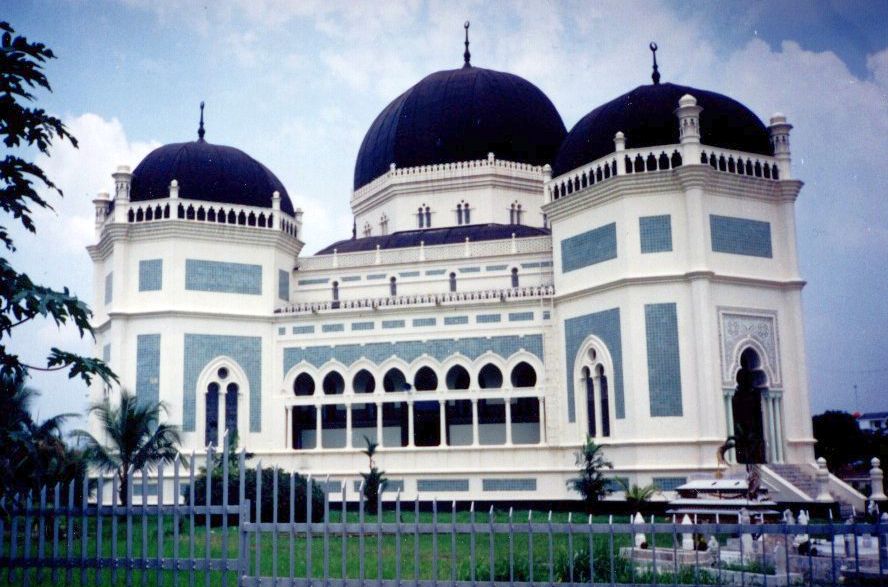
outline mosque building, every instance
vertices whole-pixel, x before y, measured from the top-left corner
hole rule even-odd
[[[592,110],[568,132],[556,107],[539,88],[521,77],[472,65],[467,38],[463,66],[430,74],[393,100],[370,125],[355,161],[352,235],[308,255],[302,251],[303,215],[272,171],[237,148],[209,143],[201,120],[197,141],[165,145],[148,154],[134,169],[117,168],[113,197],[100,193],[96,200],[96,243],[88,248],[94,267],[96,351],[140,398],[167,403],[169,421],[181,426],[184,450],[201,452],[227,429],[263,463],[331,479],[329,488],[355,497],[367,439],[380,443],[376,459],[391,481],[385,497],[420,495],[445,499],[573,499],[565,482],[576,474],[575,454],[588,436],[602,446],[614,478],[671,491],[692,476],[715,472],[717,450],[729,435],[738,439],[731,461],[762,463],[766,481],[791,486],[789,470],[804,469],[814,461],[794,209],[803,183],[792,176],[788,122],[778,113],[766,125],[742,103],[716,92],[661,82],[655,59],[652,80]],[[113,391],[96,384],[93,401]]]

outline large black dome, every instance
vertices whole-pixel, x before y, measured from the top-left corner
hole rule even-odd
[[[595,109],[580,120],[568,134],[553,163],[553,176],[558,176],[614,152],[614,135],[621,131],[626,135],[626,148],[638,148],[679,143],[678,121],[674,113],[681,95],[689,94],[695,97],[702,110],[700,117],[701,142],[706,145],[766,155],[772,154],[768,131],[760,119],[745,106],[729,97],[709,91],[668,83],[641,86]]]
[[[179,198],[230,204],[271,208],[273,192],[278,191],[281,196],[281,210],[289,214],[294,214],[294,209],[284,186],[269,169],[242,151],[232,147],[211,144],[199,139],[199,141],[169,144],[158,148],[147,155],[135,169],[133,173],[130,200],[141,201],[165,198],[169,197],[169,185],[174,178],[179,183]]]
[[[354,189],[360,188],[388,171],[391,163],[405,167],[483,159],[492,151],[499,159],[539,165],[551,163],[566,133],[561,117],[548,97],[532,83],[515,75],[469,66],[458,69],[436,72],[426,77],[389,104],[377,117],[366,134],[359,151],[355,167]]]

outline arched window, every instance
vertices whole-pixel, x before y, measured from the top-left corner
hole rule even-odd
[[[205,414],[205,445],[218,445],[219,403],[219,391],[220,387],[218,383],[213,382],[208,385],[205,402],[206,409]]]
[[[397,294],[397,283],[396,276],[395,278],[394,276],[390,278],[390,295],[392,296],[396,296]]]
[[[421,206],[418,210],[417,215],[418,225],[419,229],[424,227],[424,216],[422,207]]]
[[[227,384],[225,398],[225,409],[224,430],[227,430],[229,434],[236,433],[238,428],[237,424],[238,418],[238,402],[239,386],[234,382]]]
[[[469,204],[464,202],[463,205],[463,224],[469,224],[471,223],[470,214],[470,208]]]
[[[470,376],[468,371],[462,365],[455,365],[448,370],[445,379],[446,386],[448,390],[465,390],[470,388]]]
[[[403,372],[396,368],[391,368],[385,375],[383,381],[383,387],[386,392],[401,392],[408,391],[410,387]]]
[[[463,213],[462,204],[460,203],[458,204],[457,205],[457,221],[458,225],[462,225],[463,223]]]
[[[494,389],[502,387],[503,379],[502,373],[499,368],[492,364],[487,364],[480,370],[478,378],[479,387],[486,389]]]
[[[515,224],[516,208],[515,204],[513,203],[510,208],[509,224]]]
[[[587,424],[587,435],[592,438],[597,437],[596,411],[595,402],[594,381],[590,367],[583,367],[583,381],[585,382],[586,392],[587,414],[588,419]]]
[[[388,219],[386,214],[382,214],[380,218],[380,235],[388,235]]]
[[[366,237],[370,237],[372,233],[372,228],[369,222],[365,222],[365,224],[363,228],[363,236]]]
[[[515,218],[515,224],[520,225],[522,224],[522,206],[518,203],[516,207]]]
[[[518,269],[516,268],[512,268],[511,273],[511,287],[514,288],[518,288],[519,286],[519,278]]]
[[[427,366],[424,366],[417,371],[414,378],[414,389],[417,391],[433,391],[437,389],[438,385],[438,377],[434,370]]]
[[[310,396],[314,394],[315,390],[315,381],[308,373],[300,373],[295,380],[293,386],[294,395],[299,396]]]
[[[512,387],[516,388],[533,387],[536,385],[537,377],[535,370],[530,364],[522,361],[513,368],[510,376]]]
[[[745,348],[740,357],[740,369],[735,377],[737,385],[731,401],[731,409],[734,426],[733,434],[737,440],[735,452],[737,462],[745,464],[767,462],[766,455],[765,414],[762,409],[762,393],[767,387],[767,376],[762,369],[759,354],[752,348]]]
[[[610,436],[609,398],[608,378],[605,374],[604,367],[599,364],[596,369],[597,373],[600,393],[600,402],[602,429],[602,436],[606,437]]]
[[[453,271],[449,276],[449,284],[450,292],[456,292],[457,290],[457,282],[456,275]]]
[[[424,215],[425,213],[425,222],[426,228],[430,228],[431,226],[431,214],[429,206],[425,206]]]
[[[339,284],[337,280],[332,283],[332,306],[334,309],[339,307]]]
[[[344,393],[345,383],[342,375],[335,371],[332,371],[325,376],[322,385],[323,391],[325,395],[338,395]]]
[[[355,393],[373,393],[375,390],[375,378],[368,370],[362,369],[357,373],[353,379],[353,389]]]

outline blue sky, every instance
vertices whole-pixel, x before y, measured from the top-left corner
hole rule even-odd
[[[270,167],[285,184],[295,205],[305,209],[305,252],[311,253],[351,232],[349,201],[355,154],[371,121],[388,102],[428,73],[462,64],[462,22],[470,18],[473,64],[515,73],[537,84],[553,101],[569,128],[590,109],[650,80],[649,41],[656,40],[662,79],[728,94],[745,103],[765,121],[774,111],[784,112],[795,127],[792,140],[794,175],[807,183],[796,206],[801,273],[808,282],[804,295],[809,380],[814,413],[827,408],[888,409],[888,348],[883,341],[888,330],[888,164],[888,2],[542,2],[352,2],[249,0],[197,3],[168,0],[74,1],[9,3],[3,16],[20,32],[48,44],[60,57],[46,68],[55,93],[40,95],[40,105],[63,117],[81,142],[80,150],[60,146],[43,165],[67,194],[52,213],[39,213],[37,237],[19,234],[19,249],[12,262],[49,286],[68,285],[84,299],[91,299],[91,264],[83,247],[93,241],[92,197],[113,185],[109,174],[122,162],[133,166],[156,145],[195,139],[199,101],[207,102],[207,140],[239,147]],[[33,382],[43,393],[41,414],[85,410],[85,387],[46,375]],[[74,334],[43,323],[17,336],[14,347],[32,361],[55,343],[87,350]]]

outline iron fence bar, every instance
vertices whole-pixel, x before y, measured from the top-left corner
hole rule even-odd
[[[514,586],[514,543],[513,536],[514,538],[513,527],[513,509],[511,506],[509,509],[508,521],[509,525],[508,541],[509,563],[509,583],[510,587]]]
[[[38,557],[42,560],[45,556],[45,515],[40,515],[38,519],[38,530],[39,534],[38,539]],[[40,489],[40,510],[46,510],[46,488],[45,486]],[[38,569],[37,576],[37,580],[39,583],[41,573]]]
[[[140,514],[141,512],[142,539],[141,544],[141,550],[142,554],[140,562],[148,560],[148,534],[147,499],[147,466],[143,466],[141,473],[141,488],[142,492]],[[147,587],[147,572],[144,565],[138,565],[141,567],[140,582],[142,587]]]
[[[470,575],[472,587],[476,587],[475,552],[475,504],[473,500],[470,507],[470,525],[471,527],[469,537],[470,535],[470,559],[469,563],[470,571]]]
[[[657,567],[656,540],[656,532],[655,515],[652,513],[651,520],[651,540],[652,562],[653,584],[656,585],[658,576]],[[611,563],[612,572],[611,573],[611,584],[614,585],[613,574],[613,564]],[[610,521],[612,526],[612,518],[611,516]]]
[[[81,522],[80,561],[81,565],[80,576],[81,585],[87,584],[87,566],[86,568],[88,537],[88,526],[87,505],[89,492],[88,487],[88,480],[85,472],[82,482],[81,508]]]
[[[383,552],[382,545],[383,536],[382,531],[383,520],[382,515],[382,497],[381,490],[384,488],[381,486],[377,486],[377,498],[376,502],[377,510],[376,515],[377,537],[377,558],[376,562],[377,580],[377,585],[381,587],[382,583],[383,562],[382,553]]]
[[[272,520],[275,528],[272,534],[272,578],[274,583],[277,584],[278,572],[278,504],[279,482],[278,468],[276,465],[273,469],[272,511]]]
[[[857,525],[856,520],[852,524],[852,530],[854,550],[855,567],[855,571],[858,577],[860,577],[860,566],[859,549],[859,545]]]
[[[158,569],[163,568],[163,546],[164,522],[162,510],[163,496],[163,475],[164,471],[163,462],[158,463],[157,478],[157,552],[156,557]],[[163,573],[159,570],[155,575],[155,581],[156,587],[161,587],[163,583]]]
[[[178,587],[179,581],[179,550],[180,546],[179,541],[179,523],[180,517],[178,506],[173,513],[173,538],[172,561],[173,570],[172,577],[174,586]],[[173,497],[174,503],[179,504],[180,489],[180,458],[176,458],[173,463]]]
[[[261,576],[261,535],[259,529],[261,522],[262,515],[261,511],[262,507],[262,501],[261,497],[262,491],[262,473],[261,460],[258,460],[256,466],[256,483],[255,496],[256,500],[255,505],[256,529],[254,533],[255,557],[255,578]]]
[[[548,515],[547,533],[548,555],[548,580],[550,587],[554,585],[554,548],[553,539],[552,518],[553,514],[550,508]]]
[[[230,479],[229,475],[230,441],[230,431],[226,428],[223,436],[222,457],[222,505],[226,508],[230,505],[229,500],[229,483]],[[222,557],[224,560],[230,558],[228,528],[228,513],[222,514],[222,535],[221,539]],[[227,587],[229,575],[229,568],[222,572],[221,579],[221,587]]]
[[[695,563],[693,571],[694,583],[697,584],[699,583],[699,568],[700,564],[699,553],[700,550],[697,539],[697,533],[692,531],[692,537],[694,549]],[[697,523],[697,516],[695,513],[694,518],[694,525],[696,529]],[[701,533],[700,538],[701,542],[703,538]],[[763,550],[764,553],[764,547]]]
[[[492,504],[489,510],[489,523],[490,527],[489,534],[489,553],[490,579],[491,585],[495,584],[495,541],[494,518],[494,510]]]
[[[211,552],[211,515],[209,509],[212,504],[212,483],[214,459],[214,446],[211,442],[207,447],[205,458],[205,468],[206,472],[205,485],[205,505],[207,509],[204,516],[205,520],[205,543],[204,560],[206,561],[210,558]],[[210,576],[208,572],[204,572],[204,583],[205,587],[210,587]]]
[[[457,506],[455,499],[451,507],[451,528],[450,535],[451,539],[450,566],[450,578],[451,582],[456,582],[456,539],[457,541],[456,532]]]
[[[437,566],[438,552],[437,528],[436,524],[437,520],[437,498],[434,498],[432,504],[432,577],[433,585],[437,586],[438,572],[438,564]]]
[[[31,559],[31,526],[32,522],[31,517],[32,505],[32,492],[29,490],[26,500],[26,505],[24,531],[24,560],[27,561]],[[22,583],[24,587],[29,587],[31,574],[27,565],[23,570]]]
[[[672,523],[673,553],[673,587],[677,587],[678,575],[679,570],[678,563],[678,550],[677,537],[676,518],[673,514]]]
[[[341,572],[342,586],[345,587],[347,579],[347,540],[346,525],[347,519],[346,484],[344,481],[341,487],[341,514],[340,516],[342,524],[341,543]]]
[[[613,516],[611,515],[608,523],[609,527],[608,542],[609,546],[610,576],[610,581],[612,586],[616,584],[616,572],[614,562],[614,535]],[[654,562],[654,575],[655,577],[654,582],[656,585],[656,555],[654,550],[653,560]]]
[[[291,583],[295,575],[295,529],[294,531],[296,502],[295,499],[295,486],[296,474],[290,474],[289,495],[289,576]]]
[[[60,505],[61,495],[61,484],[57,482],[54,487],[53,500],[53,507],[54,511],[53,518],[53,535],[52,558],[57,560],[59,556],[59,531],[60,521],[58,513],[61,509]],[[54,567],[51,573],[51,580],[53,584],[57,584],[58,578],[58,570]],[[0,549],[2,549],[3,531],[3,527],[2,518],[0,518]],[[99,532],[97,553],[101,553],[101,532]],[[1,510],[4,502],[0,500],[0,508]],[[99,492],[99,500],[102,496]],[[101,525],[99,522],[99,527],[101,530]],[[99,490],[101,492],[101,483]]]
[[[195,559],[195,504],[196,498],[195,475],[195,453],[192,449],[191,457],[189,464],[189,560],[191,564],[189,564],[189,587],[194,587],[195,579],[195,569],[193,563]]]
[[[533,538],[533,526],[532,521],[533,509],[528,509],[528,523],[527,521],[528,528],[528,578],[531,585],[534,583],[534,561]]]
[[[588,533],[588,543],[589,565],[589,581],[591,586],[594,587],[595,585],[594,551],[594,535],[592,531],[592,514],[588,514],[587,525],[589,530]]]
[[[419,498],[417,494],[414,501],[414,577],[414,581],[419,581],[421,577],[420,567],[419,532]]]
[[[96,528],[97,537],[96,540],[96,560],[103,558],[104,554],[103,549],[103,518],[101,511],[103,510],[104,476],[99,474],[96,485],[97,489],[96,498],[97,515]],[[101,583],[102,579],[102,571],[97,570],[95,575],[96,583]],[[55,575],[53,575],[53,582],[55,582]],[[57,504],[58,499],[55,500]]]
[[[568,544],[568,555],[569,579],[572,584],[574,581],[574,570],[573,547],[572,524],[572,512],[568,512],[568,532],[567,536]]]
[[[18,549],[18,518],[13,509],[10,515],[11,519],[10,556],[9,555],[10,565],[7,574],[7,579],[9,584],[14,584],[14,571],[15,567],[14,564]],[[19,496],[16,492],[11,499],[11,505],[14,507],[17,502],[18,502]]]
[[[118,554],[118,521],[119,479],[118,475],[112,475],[111,504],[112,512],[111,529],[112,527],[111,544],[111,551],[112,559],[115,561],[111,571],[111,580],[112,584],[117,584],[119,563]]]
[[[629,532],[631,539],[631,543],[632,547],[630,551],[630,566],[629,564],[630,581],[635,582],[635,549],[636,543],[634,527],[634,518],[630,514],[629,523],[630,528]],[[636,515],[640,515],[639,511]]]
[[[365,557],[364,526],[364,511],[365,507],[364,494],[365,483],[363,480],[359,487],[358,503],[359,515],[359,578],[363,587],[365,579],[365,565],[364,561]]]
[[[70,585],[73,581],[73,541],[74,537],[73,526],[74,494],[74,482],[73,480],[68,483],[68,498],[67,500],[68,506],[66,518],[66,557],[67,561],[66,576],[66,584]],[[128,544],[131,544],[131,539],[128,535]]]
[[[329,536],[329,517],[330,513],[329,504],[329,493],[330,483],[328,474],[325,481],[323,491],[324,500],[323,519],[323,551],[324,555],[323,564],[323,587],[329,587],[330,579]],[[292,480],[296,475],[291,475]]]

